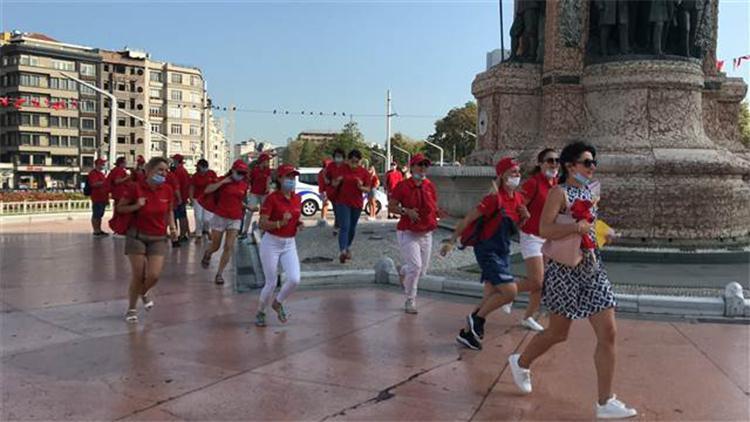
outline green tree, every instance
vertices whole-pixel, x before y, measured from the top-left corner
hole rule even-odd
[[[391,143],[392,145],[408,151],[411,156],[417,153],[425,153],[425,143],[411,138],[397,131],[391,138]],[[392,155],[397,162],[404,165],[406,158],[402,152],[392,147]]]
[[[305,140],[302,144],[299,157],[299,167],[315,167],[320,166],[323,158],[323,150],[316,142]]]
[[[295,140],[293,141],[289,141],[282,155],[282,159],[284,163],[291,164],[295,166],[299,166],[302,149],[303,146],[301,141]]]
[[[446,116],[435,122],[435,132],[427,138],[429,141],[443,147],[445,151],[445,160],[449,161],[453,159],[453,152],[455,146],[456,160],[461,160],[468,155],[474,150],[475,142],[475,137],[469,134],[475,132],[478,111],[476,103],[470,100],[464,106],[451,109]],[[428,150],[430,157],[439,158],[439,152],[432,148]]]
[[[750,147],[750,111],[747,100],[740,104],[739,120],[740,140],[746,147]]]
[[[332,156],[333,152],[336,148],[340,148],[345,151],[346,154],[353,149],[358,149],[362,154],[363,158],[370,159],[370,153],[369,148],[362,133],[361,133],[356,122],[350,122],[345,124],[341,132],[330,142],[326,143],[323,149],[326,156]]]

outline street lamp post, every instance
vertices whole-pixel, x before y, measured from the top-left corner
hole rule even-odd
[[[410,162],[411,158],[411,153],[410,153],[406,150],[399,147],[395,145],[391,145],[391,147],[397,150],[406,154],[407,156],[407,164]],[[390,163],[387,164],[390,165]]]
[[[149,124],[149,122],[142,118],[138,116],[123,110],[117,110],[121,113],[138,120],[144,123],[144,127]],[[171,143],[171,139],[168,137],[158,132],[152,131],[151,132],[150,127],[148,129],[150,134],[154,134],[166,140],[168,144]],[[167,151],[165,148],[165,152]]]
[[[110,124],[109,147],[109,165],[114,166],[117,154],[116,149],[117,142],[116,133],[116,125],[117,127],[116,117],[118,109],[117,100],[114,95],[80,79],[64,72],[60,72],[61,75],[89,88],[109,98],[111,106],[110,113]]]
[[[440,157],[439,166],[441,166],[441,168],[444,164],[444,149],[438,145],[435,144],[427,140],[424,140],[425,143],[433,147],[438,149],[440,152]]]

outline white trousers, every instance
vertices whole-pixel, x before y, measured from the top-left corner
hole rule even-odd
[[[278,266],[280,263],[287,277],[275,300],[282,304],[296,288],[300,282],[300,265],[296,248],[295,238],[283,238],[266,232],[263,236],[261,240],[259,252],[265,278],[265,284],[261,292],[260,297],[259,310],[265,312],[270,303],[277,284],[278,270]]]
[[[421,233],[417,233],[409,231],[398,231],[397,236],[400,252],[402,265],[400,271],[400,275],[403,276],[404,284],[404,292],[409,299],[415,299],[417,294],[418,282],[420,276],[426,275],[429,264],[432,245],[432,232]]]
[[[206,210],[197,201],[193,201],[193,207],[195,223],[195,233],[200,236],[204,231],[208,232],[210,227],[209,222],[212,216],[212,213]]]

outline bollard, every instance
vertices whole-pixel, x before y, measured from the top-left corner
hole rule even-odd
[[[732,282],[726,285],[723,297],[725,305],[725,309],[724,316],[729,317],[742,317],[745,313],[745,303],[742,286],[736,282]]]
[[[374,265],[375,275],[375,284],[389,284],[389,274],[393,272],[394,273],[396,272],[396,268],[393,260],[388,257],[384,256]]]

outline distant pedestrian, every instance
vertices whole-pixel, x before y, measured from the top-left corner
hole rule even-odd
[[[271,156],[266,152],[260,154],[255,165],[249,172],[249,180],[250,186],[247,204],[247,211],[244,216],[243,225],[240,235],[240,239],[247,238],[247,232],[251,229],[253,213],[259,209],[264,199],[269,194],[272,170],[270,167]]]
[[[146,162],[144,157],[142,155],[138,155],[136,159],[136,165],[131,172],[131,177],[132,181],[137,183],[145,181],[145,166]]]
[[[389,212],[400,216],[400,220],[397,226],[397,236],[400,252],[402,265],[399,269],[399,274],[406,297],[405,313],[417,314],[416,300],[419,277],[425,275],[429,266],[432,247],[432,232],[437,228],[438,218],[437,193],[435,188],[431,181],[426,178],[426,170],[432,163],[421,154],[415,154],[410,161],[412,177],[399,183],[391,193],[389,204]]]
[[[131,185],[116,204],[117,213],[122,215],[131,214],[126,234],[125,253],[129,259],[132,274],[129,292],[129,300],[126,322],[134,323],[138,321],[138,314],[136,306],[139,297],[142,299],[145,309],[150,310],[154,305],[151,291],[158,281],[164,264],[164,258],[168,250],[167,241],[168,228],[173,240],[178,236],[173,213],[173,189],[166,183],[167,161],[161,157],[154,157],[146,165],[146,180]]]
[[[404,179],[404,174],[398,169],[398,163],[394,161],[390,166],[390,170],[387,171],[385,175],[385,183],[384,185],[386,193],[389,197],[395,189],[398,184]],[[388,219],[397,218],[399,217],[395,214],[388,212]]]
[[[367,205],[369,213],[369,218],[374,220],[376,218],[378,210],[377,207],[376,194],[376,190],[380,185],[380,181],[378,177],[377,172],[374,166],[372,164],[367,168],[370,175],[370,190],[367,194]]]
[[[172,188],[174,199],[173,211],[175,214],[175,220],[178,221],[180,213],[177,209],[187,198],[182,198],[179,177],[177,174],[177,163],[173,160],[169,166],[169,170],[166,176],[166,183]],[[172,239],[172,247],[177,248],[181,246],[179,239]]]
[[[327,199],[333,204],[334,218],[334,228],[333,232],[334,236],[339,236],[340,218],[337,205],[341,203],[340,196],[340,191],[342,187],[341,183],[334,184],[334,181],[341,179],[341,181],[348,170],[348,166],[345,161],[345,153],[341,148],[336,148],[333,153],[333,162],[328,165],[325,170],[325,177],[327,188]]]
[[[107,182],[107,178],[104,173],[105,160],[101,158],[97,158],[94,163],[95,167],[88,173],[87,181],[90,191],[90,197],[92,204],[92,215],[91,222],[94,236],[108,236],[109,234],[103,231],[101,227],[102,220],[107,206],[109,202],[109,190]]]
[[[332,185],[338,190],[335,208],[340,227],[338,238],[340,252],[339,259],[342,264],[352,258],[351,248],[356,232],[357,224],[362,212],[364,205],[363,195],[367,194],[370,190],[371,177],[367,170],[361,166],[362,154],[355,149],[348,153],[348,162],[342,167],[343,171],[337,177],[332,180]]]
[[[179,187],[179,193],[180,201],[175,208],[175,218],[179,224],[180,232],[179,241],[183,242],[189,240],[190,229],[187,214],[187,204],[189,196],[190,176],[184,165],[184,157],[180,154],[175,154],[173,157],[173,161],[175,165],[174,170],[174,174],[177,180]]]
[[[552,242],[573,235],[579,235],[581,240],[573,246],[581,259],[575,266],[558,262],[552,257],[545,270],[542,303],[551,313],[548,328],[533,337],[521,354],[511,354],[508,359],[513,379],[520,391],[529,394],[532,390],[530,367],[534,361],[545,353],[554,345],[566,341],[573,319],[588,319],[597,338],[594,360],[597,375],[598,399],[594,406],[597,418],[608,419],[634,417],[638,411],[628,407],[612,393],[615,364],[615,342],[616,334],[615,311],[616,302],[611,284],[604,269],[596,242],[595,230],[596,208],[592,206],[592,194],[588,187],[597,165],[595,147],[583,142],[574,142],[564,147],[560,155],[560,167],[559,185],[550,190],[541,215],[540,224],[540,236]],[[562,215],[567,216],[561,220],[572,220],[576,223],[560,223],[557,218]],[[555,248],[551,244],[549,254]]]
[[[327,225],[327,215],[329,207],[330,202],[327,195],[328,187],[326,180],[326,175],[325,170],[329,164],[333,161],[329,158],[323,159],[321,170],[318,172],[317,179],[319,196],[321,200],[321,219],[319,224],[323,226]]]
[[[127,169],[127,162],[125,157],[118,157],[115,163],[115,167],[111,170],[107,176],[108,187],[113,200],[117,203],[122,197],[127,190],[127,185],[130,180],[129,173]]]
[[[215,278],[215,284],[224,285],[223,272],[233,253],[244,210],[243,202],[248,190],[247,176],[249,168],[243,160],[239,159],[234,162],[230,171],[216,182],[208,185],[204,191],[204,197],[212,193],[215,198],[215,204],[212,208],[213,216],[211,220],[211,243],[202,258],[201,264],[204,268],[208,268],[213,253],[218,251],[224,238],[224,246]]]
[[[210,234],[209,226],[212,213],[201,204],[205,189],[208,185],[216,182],[218,178],[215,172],[209,169],[209,165],[208,161],[204,159],[200,159],[197,163],[197,171],[192,176],[190,180],[189,191],[189,200],[194,210],[195,228],[194,236],[197,240],[201,240],[204,235]]]
[[[300,264],[296,247],[295,235],[302,224],[300,220],[301,210],[301,197],[295,192],[296,184],[296,177],[300,174],[293,166],[286,164],[279,167],[277,174],[280,190],[276,190],[265,198],[260,211],[260,228],[265,231],[261,240],[259,252],[265,278],[265,284],[260,294],[259,303],[255,324],[260,327],[266,326],[266,311],[269,304],[277,314],[280,323],[287,323],[288,315],[283,304],[300,282]],[[284,271],[286,279],[279,292],[271,302],[277,283],[279,264]]]

